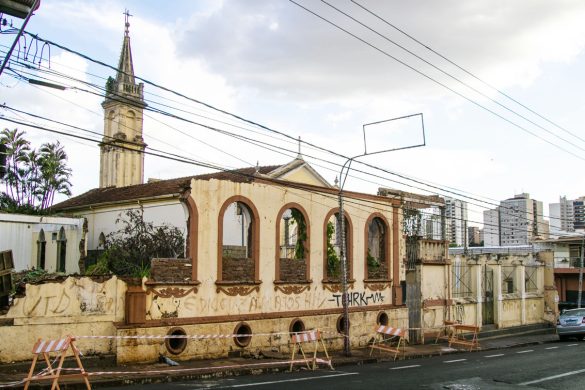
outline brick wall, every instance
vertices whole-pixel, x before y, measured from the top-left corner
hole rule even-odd
[[[294,259],[280,258],[280,272],[279,279],[283,281],[306,281],[306,264],[305,260]]]
[[[227,281],[254,281],[255,279],[254,275],[255,267],[254,260],[251,258],[241,258],[223,257],[222,270],[222,280]]]
[[[191,280],[192,269],[191,258],[185,259],[151,259],[151,279],[157,282],[183,282]]]
[[[388,268],[387,264],[385,262],[381,263],[379,267],[375,268],[375,267],[368,266],[368,274],[367,278],[370,279],[384,279],[384,280],[388,279]]]
[[[247,247],[243,246],[223,245],[223,257],[232,258],[236,259],[239,258],[246,258],[247,256]]]

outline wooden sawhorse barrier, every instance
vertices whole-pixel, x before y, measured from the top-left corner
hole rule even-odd
[[[479,346],[478,333],[480,328],[476,325],[455,324],[453,327],[453,332],[449,340],[449,348],[452,344],[461,345],[465,347],[469,347],[470,352],[475,348],[477,351],[480,347]],[[471,334],[470,338],[465,337]]]
[[[371,356],[374,349],[378,349],[384,351],[394,353],[394,361],[400,352],[404,353],[404,346],[406,334],[406,329],[394,328],[389,326],[379,325],[374,329],[376,333],[371,346],[370,355]],[[401,343],[402,345],[402,352],[401,349]],[[392,344],[396,343],[396,345]]]
[[[25,380],[24,390],[27,390],[32,381],[52,380],[52,385],[51,390],[60,389],[59,384],[59,380],[63,378],[82,377],[88,390],[91,390],[87,372],[84,369],[79,356],[79,351],[73,343],[75,339],[69,336],[58,340],[50,340],[44,341],[39,339],[34,346],[32,352],[34,356],[32,362],[27,378]],[[62,367],[69,348],[70,348],[77,363],[80,373],[72,374],[61,375]],[[41,374],[33,375],[36,363],[40,355],[46,361],[47,367]],[[50,353],[57,353],[59,361],[57,367],[53,368],[50,359]]]
[[[453,326],[459,324],[459,322],[455,321],[445,320],[437,335],[435,340],[435,344],[437,344],[439,340],[445,340],[449,341],[454,331]]]
[[[307,365],[307,368],[314,370],[316,369],[317,357],[317,352],[320,344],[321,344],[329,365],[332,370],[333,368],[331,360],[328,354],[327,349],[323,340],[321,332],[318,330],[313,330],[311,331],[303,332],[292,335],[291,339],[291,343],[293,344],[290,367],[289,371],[292,371],[294,360],[297,348],[300,351]],[[314,347],[312,362],[312,366],[309,365],[309,361],[306,356],[305,352],[302,345],[305,343],[312,343]]]

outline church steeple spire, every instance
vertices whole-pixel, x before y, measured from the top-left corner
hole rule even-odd
[[[118,67],[118,71],[116,77],[117,82],[129,83],[134,84],[135,82],[133,65],[131,49],[130,43],[129,28],[130,27],[129,18],[131,16],[128,10],[125,10],[124,14],[125,16],[125,32],[122,49],[119,60]]]
[[[136,84],[130,43],[129,28],[130,24],[128,20],[130,14],[127,9],[124,13],[125,17],[125,29],[123,43],[118,65],[116,78],[109,77],[106,83],[106,95],[102,106],[104,110],[104,136],[101,144],[100,163],[100,187],[114,186],[119,187],[143,183],[144,169],[144,152],[146,145],[143,139],[143,110],[146,106],[143,96],[143,83]]]

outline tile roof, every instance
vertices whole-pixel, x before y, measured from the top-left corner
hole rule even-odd
[[[265,175],[281,167],[279,164],[273,166],[251,167],[227,171],[163,180],[142,184],[123,187],[116,187],[96,188],[53,206],[52,209],[55,212],[87,207],[93,205],[158,197],[168,195],[177,195],[182,193],[185,189],[189,188],[191,179],[202,180],[226,180],[236,182],[242,182],[249,181],[258,169],[258,173]]]

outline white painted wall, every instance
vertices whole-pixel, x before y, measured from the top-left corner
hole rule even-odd
[[[93,250],[98,248],[100,233],[108,234],[119,230],[124,226],[120,223],[116,225],[115,222],[120,216],[124,216],[125,211],[131,209],[135,210],[140,208],[140,204],[136,203],[132,205],[121,205],[94,209],[86,212],[82,215],[88,220],[88,238],[87,249]],[[168,224],[177,227],[186,239],[187,229],[188,212],[183,204],[178,200],[169,201],[151,202],[142,205],[144,212],[144,217],[145,221],[151,222],[156,225]]]
[[[62,226],[67,239],[66,250],[66,273],[72,273],[79,272],[78,263],[80,255],[79,244],[83,236],[83,218],[50,217],[0,213],[0,251],[12,250],[15,268],[16,271],[26,270],[37,266],[37,242],[39,233],[42,228],[45,234],[46,248],[45,269],[51,273],[57,270],[57,243],[53,236],[57,237]]]

